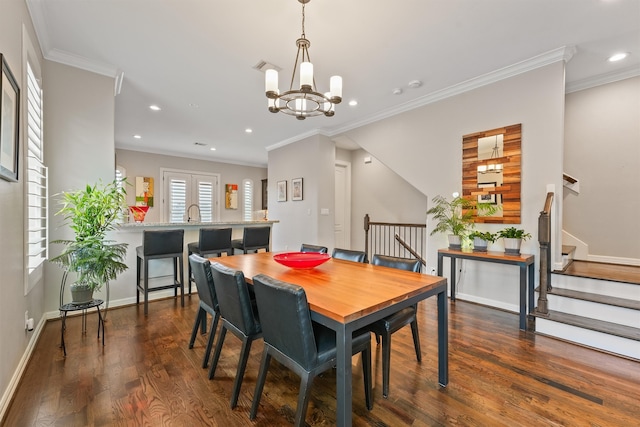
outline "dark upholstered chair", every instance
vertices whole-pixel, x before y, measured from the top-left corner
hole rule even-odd
[[[184,288],[183,259],[184,229],[177,229],[175,230],[143,231],[143,245],[136,248],[137,259],[136,272],[136,285],[137,289],[136,298],[137,305],[140,301],[140,293],[144,293],[144,314],[148,315],[148,293],[154,291],[173,288],[175,297],[179,287],[181,294],[181,305],[184,306]],[[171,258],[173,262],[173,280],[171,284],[149,288],[148,284],[149,276],[149,260]],[[179,270],[179,281],[178,278],[178,268]]]
[[[328,253],[328,248],[324,246],[313,245],[307,244],[302,244],[301,247],[300,252],[309,253],[307,252],[314,253],[319,253],[324,254]]]
[[[199,231],[199,242],[192,242],[187,245],[188,253],[188,257],[192,254],[196,254],[204,258],[208,258],[215,255],[219,257],[223,252],[227,255],[233,255],[233,250],[231,241],[232,229],[230,228],[201,228]],[[188,293],[191,294],[191,283],[194,279],[192,274],[191,265],[190,263],[188,275],[189,278]]]
[[[232,248],[242,250],[246,254],[250,251],[254,251],[256,252],[260,249],[265,249],[268,253],[270,244],[270,232],[271,230],[269,226],[262,226],[258,227],[245,227],[243,231],[243,237],[241,240],[237,239],[232,241]]]
[[[362,251],[349,250],[345,249],[335,248],[332,252],[332,258],[350,261],[363,263],[367,263],[366,253]]]
[[[193,348],[198,329],[200,327],[202,335],[206,333],[207,317],[208,312],[212,317],[210,332],[205,353],[203,359],[202,368],[207,368],[213,344],[218,322],[220,318],[218,303],[214,287],[210,265],[210,261],[195,254],[189,256],[190,269],[194,272],[193,273],[199,298],[199,308],[195,319],[189,344],[189,349]]]
[[[222,324],[209,373],[209,380],[214,377],[227,330],[243,341],[230,403],[232,409],[236,406],[245,370],[251,347],[253,341],[262,337],[262,331],[256,307],[242,272],[228,268],[218,263],[211,263],[212,276],[222,318]]]
[[[416,318],[417,310],[417,305],[405,308],[382,319],[377,321],[367,328],[376,333],[376,341],[380,335],[382,339],[383,367],[383,397],[387,399],[389,391],[390,359],[391,351],[391,335],[410,323],[411,327],[417,360],[421,362],[421,353],[417,320]],[[371,262],[372,265],[390,267],[415,272],[420,272],[421,266],[420,260],[394,257],[381,255],[374,255]]]
[[[263,327],[264,341],[264,350],[249,418],[255,419],[271,358],[273,357],[301,377],[297,408],[294,425],[303,426],[313,380],[318,374],[336,365],[336,332],[312,321],[305,291],[302,287],[277,280],[264,275],[258,275],[253,278],[256,300]],[[353,335],[352,354],[362,353],[362,362],[364,374],[366,404],[368,409],[372,409],[371,374],[371,345],[369,331],[364,331]]]

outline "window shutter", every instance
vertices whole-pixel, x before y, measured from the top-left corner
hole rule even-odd
[[[251,180],[244,180],[243,183],[243,219],[246,221],[251,221],[253,218],[252,214],[253,208],[253,184]]]
[[[198,204],[200,209],[201,219],[202,222],[212,222],[213,204],[213,183],[204,181],[198,181]]]
[[[27,61],[27,149],[26,174],[27,184],[26,188],[27,194],[27,224],[28,270],[29,274],[41,265],[48,256],[48,170],[43,161],[43,144],[42,91],[29,63]]]
[[[187,184],[186,180],[182,179],[171,178],[169,185],[170,191],[170,210],[169,208],[170,214],[169,222],[174,223],[183,222],[186,210],[187,192]]]

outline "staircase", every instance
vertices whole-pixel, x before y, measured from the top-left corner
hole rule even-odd
[[[563,247],[563,252],[567,251],[566,257],[567,265],[562,271],[554,271],[551,275],[552,289],[547,294],[549,312],[548,316],[536,312],[536,332],[628,357],[640,360],[640,267],[623,265],[607,264],[573,260],[570,247]]]

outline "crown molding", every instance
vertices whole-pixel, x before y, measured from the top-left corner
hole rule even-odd
[[[309,131],[295,136],[279,142],[266,147],[267,152],[302,140],[310,137],[320,135],[330,137],[326,132],[318,129],[314,129]]]
[[[640,76],[640,66],[636,65],[619,70],[584,79],[567,84],[565,89],[565,93],[571,93],[618,81],[634,77]]]
[[[523,61],[468,80],[397,106],[380,112],[367,118],[368,119],[350,123],[342,127],[334,129],[329,136],[333,136],[390,117],[470,91],[521,74],[546,66],[559,61],[568,62],[577,51],[575,46],[564,46]]]
[[[85,57],[57,49],[51,47],[49,32],[46,22],[46,15],[45,0],[26,0],[27,7],[29,11],[43,56],[46,59],[109,77],[116,78],[121,71],[113,65],[89,59]]]

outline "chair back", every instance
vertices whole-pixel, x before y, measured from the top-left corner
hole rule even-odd
[[[189,261],[194,277],[200,301],[218,312],[218,302],[214,287],[213,278],[209,260],[201,257],[196,254],[189,255]]]
[[[418,259],[402,258],[383,255],[375,254],[373,256],[371,264],[373,265],[389,267],[408,271],[417,272],[421,272],[421,261]]]
[[[319,253],[324,254],[328,253],[328,248],[324,246],[305,244],[303,243],[301,246],[300,252],[309,253]]]
[[[202,228],[199,232],[199,241],[198,245],[200,253],[204,253],[226,249],[231,251],[232,245],[231,240],[232,232],[232,228]]]
[[[332,253],[332,258],[350,261],[363,263],[367,263],[366,253],[362,251],[349,250],[345,249],[335,248]]]
[[[317,351],[310,312],[305,291],[300,286],[283,282],[265,275],[258,275],[253,278],[253,284],[256,295],[256,300],[263,328],[263,337],[264,341],[306,369],[311,370],[317,362]]]
[[[269,225],[264,227],[245,227],[243,234],[243,246],[246,248],[256,247],[269,246],[270,236],[270,229]]]
[[[256,334],[260,328],[260,322],[254,315],[251,298],[243,272],[228,268],[218,263],[211,263],[211,271],[215,290],[218,301],[221,316],[247,336]]]
[[[184,229],[177,229],[173,230],[156,230],[158,231],[143,230],[143,254],[146,256],[165,255],[183,253],[184,241]]]

